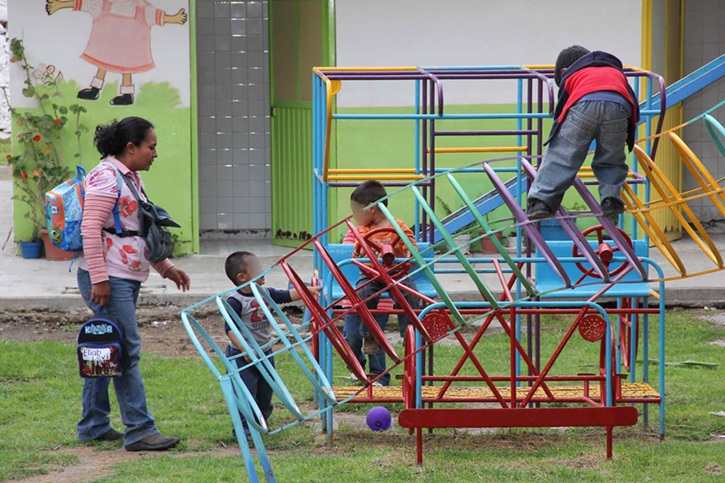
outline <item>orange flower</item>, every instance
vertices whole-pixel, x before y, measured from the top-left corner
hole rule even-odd
[[[37,169],[33,171],[33,176],[37,178],[38,176],[39,178],[40,174],[39,169],[38,171]]]
[[[61,120],[60,122],[60,119],[56,118],[54,121],[54,122],[56,125],[60,124]]]
[[[37,142],[41,141],[41,139],[42,139],[40,135],[35,135],[33,138],[34,141]]]
[[[8,159],[10,159],[12,156],[12,154],[7,154],[6,157]]]

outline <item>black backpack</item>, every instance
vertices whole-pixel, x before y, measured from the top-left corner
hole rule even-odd
[[[115,321],[103,308],[101,311],[93,316],[81,326],[77,340],[77,357],[79,365],[79,370],[81,378],[112,377],[121,376],[125,353],[123,347],[125,336],[123,326]]]

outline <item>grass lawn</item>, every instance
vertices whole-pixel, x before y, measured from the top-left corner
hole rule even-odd
[[[486,432],[443,430],[425,436],[424,466],[415,466],[415,440],[396,425],[392,431],[375,433],[360,426],[370,406],[346,404],[337,411],[333,446],[328,444],[317,423],[301,424],[265,439],[275,474],[279,482],[391,482],[410,481],[457,482],[480,481],[712,481],[725,478],[725,419],[723,415],[725,348],[712,342],[725,340],[725,326],[706,318],[716,312],[675,310],[667,312],[667,362],[698,361],[718,364],[715,369],[666,365],[667,403],[666,440],[658,440],[656,405],[650,412],[650,429],[641,426],[614,429],[614,460],[605,460],[604,429],[521,429]],[[73,345],[56,342],[23,343],[0,338],[0,480],[14,480],[54,472],[47,481],[155,482],[247,481],[246,471],[231,433],[231,421],[218,384],[199,358],[170,358],[146,353],[141,361],[149,404],[162,432],[182,438],[182,444],[171,452],[144,456],[123,451],[119,443],[100,443],[90,446],[76,442],[75,424],[80,415],[81,380],[78,376]],[[301,407],[312,410],[311,395],[291,360],[280,356],[276,365]],[[574,344],[559,370],[564,371],[583,366],[592,345]],[[508,343],[503,334],[485,336],[477,353],[494,354]],[[455,365],[460,350],[449,346],[435,347],[441,369]],[[551,344],[570,321],[555,320],[545,324],[544,346]],[[107,462],[94,473],[81,473],[73,479],[71,472],[95,460]],[[291,420],[279,403],[270,423],[274,428]],[[115,403],[112,407],[114,428],[122,428]],[[650,372],[656,388],[656,365]],[[395,416],[401,405],[389,405]],[[650,333],[658,333],[654,322]],[[656,359],[656,349],[649,358]]]

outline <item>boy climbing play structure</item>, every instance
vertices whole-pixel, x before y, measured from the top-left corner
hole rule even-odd
[[[659,435],[664,437],[664,332],[664,282],[724,268],[720,252],[685,203],[691,199],[708,198],[725,217],[725,196],[718,183],[673,130],[660,130],[669,97],[683,96],[682,84],[666,89],[659,75],[628,67],[625,73],[642,102],[641,139],[631,156],[631,169],[622,193],[628,211],[615,222],[604,216],[589,186],[597,184],[590,169],[583,168],[573,187],[584,209],[570,212],[561,207],[548,230],[525,215],[525,195],[541,157],[545,119],[550,119],[555,99],[550,66],[496,66],[488,67],[315,68],[313,75],[313,131],[314,237],[269,269],[282,269],[306,306],[305,322],[299,327],[254,282],[249,285],[278,337],[261,348],[225,301],[227,291],[183,310],[181,316],[192,341],[222,387],[251,481],[257,481],[253,458],[241,426],[240,413],[249,421],[253,443],[268,481],[276,481],[260,435],[276,433],[301,422],[319,418],[331,438],[334,408],[343,403],[401,403],[398,424],[416,434],[417,462],[422,464],[424,428],[602,426],[606,432],[606,456],[612,458],[612,427],[636,424],[641,412],[643,423],[649,425],[649,406],[655,403]],[[381,248],[358,234],[349,217],[333,224],[328,221],[328,202],[338,189],[354,186],[369,178],[387,184],[391,203],[405,195],[414,200],[416,246],[408,240],[383,200],[376,203],[411,253],[410,259],[377,258]],[[330,149],[336,122],[385,122],[405,120],[414,124],[414,159],[381,168],[331,168]],[[270,427],[238,375],[240,371],[193,315],[213,303],[244,346],[251,367],[258,368],[288,412],[277,428]],[[368,114],[334,113],[334,98],[349,82],[402,81],[411,85],[412,112]],[[448,113],[444,95],[460,81],[509,81],[519,100],[513,112]],[[368,375],[338,328],[346,314],[354,311],[368,325],[401,382],[384,388],[372,386],[382,375]],[[671,213],[700,248],[710,267],[694,273],[688,270],[654,215],[660,210]],[[659,143],[671,142],[700,187],[680,194],[653,161]],[[394,302],[394,308],[368,309],[355,290],[360,270],[386,286],[378,293]],[[407,314],[411,321],[402,345],[394,346],[375,322],[375,313]],[[314,248],[314,269],[324,289],[318,298],[310,293],[299,267],[293,268],[294,253],[303,248]],[[309,393],[293,395],[265,353],[269,349],[274,357],[290,357],[300,374],[284,371],[284,379],[308,380]],[[466,277],[479,295],[475,299],[454,300],[445,288],[450,275]],[[722,155],[725,130],[710,114],[718,105],[689,122],[705,122]],[[350,230],[368,258],[352,259],[352,245],[330,243],[332,233]],[[489,238],[497,252],[489,255],[467,255],[466,248]],[[458,361],[450,368],[439,362],[435,352],[442,341]],[[469,165],[446,164],[459,153],[480,153],[481,159]],[[441,215],[440,193],[460,203],[461,209]],[[363,386],[332,386],[341,375],[353,374]],[[313,393],[316,409],[304,412],[295,401]],[[652,245],[670,265],[668,274],[649,256]],[[408,305],[402,292],[412,292],[424,302],[418,310]],[[725,56],[709,66],[707,83],[725,63]],[[507,250],[497,236],[502,232],[517,241]],[[399,283],[408,276],[416,280],[416,292]],[[656,361],[656,377],[650,378],[651,361]],[[472,234],[468,242],[460,243],[461,234]],[[582,231],[577,222],[595,223]],[[505,214],[489,221],[492,210]],[[465,147],[449,145],[466,138]],[[459,127],[469,120],[476,128]]]

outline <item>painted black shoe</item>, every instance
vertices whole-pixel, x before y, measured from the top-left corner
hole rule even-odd
[[[121,95],[114,97],[110,102],[111,105],[132,105],[134,102],[134,96],[131,94],[121,94]]]
[[[99,436],[93,439],[96,441],[115,441],[122,440],[124,436],[123,433],[119,432],[112,428],[111,429]]]
[[[603,215],[609,217],[615,217],[625,212],[625,208],[623,202],[616,198],[611,197],[607,197],[602,201],[601,206]]]
[[[77,95],[77,98],[81,99],[90,100],[98,100],[100,93],[100,89],[95,87],[91,87],[84,89],[80,90]]]
[[[175,446],[181,441],[177,438],[165,436],[160,433],[156,433],[141,440],[124,447],[128,451],[161,451],[166,450]]]
[[[539,200],[531,199],[528,204],[527,215],[530,220],[538,220],[552,217],[553,213],[547,204]]]

